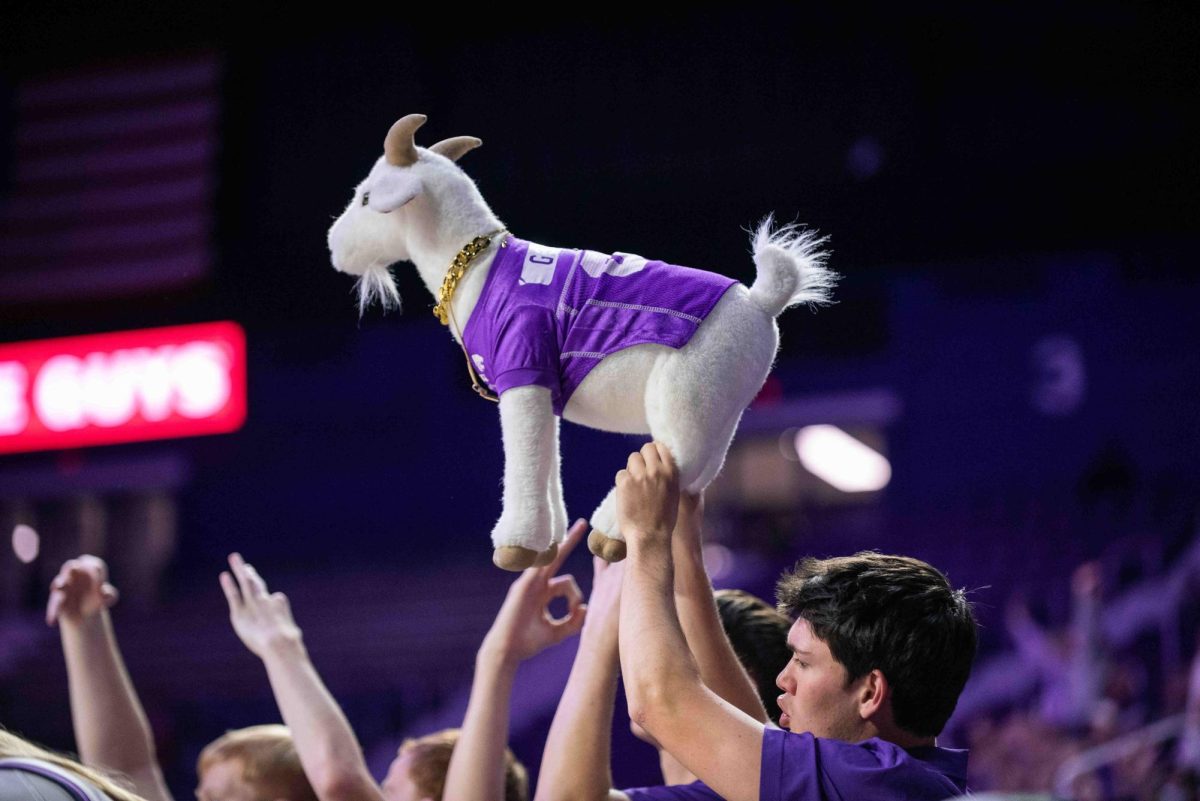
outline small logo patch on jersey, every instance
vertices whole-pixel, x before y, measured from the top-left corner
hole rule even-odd
[[[481,378],[487,381],[484,359],[480,354],[472,354],[472,359],[474,363],[475,367]]]
[[[526,254],[519,281],[519,285],[534,284],[548,285],[552,283],[555,269],[560,250],[531,243]]]

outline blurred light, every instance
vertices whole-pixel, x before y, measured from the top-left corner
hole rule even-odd
[[[40,538],[36,531],[30,526],[25,524],[19,524],[13,529],[12,540],[12,545],[15,555],[22,563],[29,564],[37,558],[40,548]]]
[[[802,463],[807,470],[836,488],[844,492],[863,492],[880,490],[890,482],[891,468],[886,458],[868,446],[833,425],[815,425],[801,428],[795,438],[795,449]]]
[[[705,567],[711,579],[715,581],[725,577],[732,571],[734,562],[734,555],[726,546],[716,543],[705,543],[703,547],[702,556]]]
[[[27,369],[19,362],[0,362],[0,435],[14,434],[24,430],[28,421],[28,410],[24,400],[28,379]]]

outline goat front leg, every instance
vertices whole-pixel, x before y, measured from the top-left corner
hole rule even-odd
[[[548,552],[554,540],[554,514],[550,503],[551,475],[557,461],[557,431],[549,389],[537,386],[524,386],[507,390],[500,397],[500,413],[505,461],[502,513],[492,532],[495,565],[507,570],[518,571],[553,557]]]
[[[553,440],[553,462],[551,471],[548,495],[548,505],[551,512],[551,527],[552,535],[549,549],[541,553],[535,562],[536,566],[544,566],[549,564],[557,554],[558,545],[565,539],[568,526],[568,517],[563,494],[561,476],[561,449],[559,433],[560,419],[554,415],[553,422],[554,427]]]

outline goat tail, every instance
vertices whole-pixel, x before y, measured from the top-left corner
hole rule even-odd
[[[769,316],[776,317],[785,309],[802,303],[813,307],[831,304],[831,293],[840,275],[826,267],[828,253],[822,248],[827,239],[794,223],[785,225],[773,231],[774,215],[769,213],[752,232],[752,255],[757,268],[757,277],[750,289],[750,299]]]

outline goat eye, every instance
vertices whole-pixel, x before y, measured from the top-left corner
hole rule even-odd
[[[361,205],[366,206],[368,205],[370,196],[370,192],[366,191],[363,195]]]

